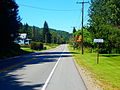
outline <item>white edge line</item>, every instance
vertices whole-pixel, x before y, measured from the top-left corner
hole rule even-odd
[[[41,90],[45,90],[50,80],[51,79],[54,72],[59,62],[64,51],[63,51],[61,55],[55,65],[47,79],[44,85]]]

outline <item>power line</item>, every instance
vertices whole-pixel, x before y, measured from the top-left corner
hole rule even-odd
[[[27,7],[37,9],[41,10],[50,11],[79,11],[79,9],[74,9],[66,10],[54,9],[50,9],[38,7],[33,6],[29,5],[18,4],[25,7]]]
[[[84,53],[83,40],[84,40],[83,37],[84,39],[83,34],[83,30],[84,18],[84,4],[88,3],[90,2],[84,2],[85,1],[83,0],[83,2],[78,2],[76,3],[78,4],[82,4],[82,38],[81,42],[82,46],[82,54],[84,54]]]

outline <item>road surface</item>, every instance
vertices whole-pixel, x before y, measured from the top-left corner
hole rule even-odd
[[[62,45],[60,45],[60,46],[54,49],[44,51],[30,54],[24,55],[19,56],[3,60],[1,61],[0,59],[0,90],[87,90],[85,85],[74,63],[73,56],[72,58],[71,54],[68,49],[66,44]]]

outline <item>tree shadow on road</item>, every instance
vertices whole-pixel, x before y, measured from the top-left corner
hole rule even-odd
[[[28,85],[22,85],[22,83],[18,81],[16,81],[20,79],[16,78],[15,79],[16,75],[9,75],[5,72],[1,73],[0,74],[0,90],[35,90],[35,88],[40,87],[41,87],[45,84],[44,83],[40,84]]]
[[[20,63],[28,60],[29,61],[23,64],[19,64],[21,65],[16,66],[13,68],[3,72],[0,72],[0,90],[35,90],[35,88],[41,87],[45,84],[44,83],[31,85],[22,85],[22,81],[18,81],[22,78],[18,78],[16,77],[18,76],[14,75],[7,74],[14,71],[15,71],[19,69],[21,69],[27,66],[28,65],[38,64],[51,63],[55,64],[55,61],[56,63],[61,56],[61,58],[64,57],[72,57],[72,55],[69,55],[73,52],[49,52],[51,53],[47,52],[41,52],[37,53],[34,53],[26,55],[23,55],[16,58],[10,58],[7,60],[0,63],[0,68],[1,70],[7,67],[8,67],[18,64],[16,63]],[[38,56],[41,55],[44,54],[46,54],[42,56]]]
[[[74,52],[38,52],[35,54],[78,54],[80,53]],[[33,55],[34,55],[34,54],[33,53]]]

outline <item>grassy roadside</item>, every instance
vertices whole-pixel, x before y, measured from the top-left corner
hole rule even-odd
[[[21,49],[28,52],[36,52],[43,51],[41,50],[32,50],[29,45],[21,45]],[[56,44],[44,44],[44,47],[46,47],[46,49],[42,49],[45,50],[46,50],[54,48],[60,45]]]
[[[75,59],[79,66],[80,65],[82,67],[83,67],[92,73],[92,77],[96,79],[97,80],[99,80],[99,85],[105,90],[120,90],[120,75],[119,77],[120,73],[120,54],[104,54],[100,55],[100,63],[98,64],[96,64],[96,53],[86,53],[83,55],[80,54],[80,50],[73,50],[73,48],[69,46],[70,51],[73,52],[73,55]]]
[[[22,49],[18,49],[16,50],[9,48],[11,49],[5,50],[3,50],[5,51],[1,53],[0,51],[0,60],[7,58],[8,58],[21,55],[30,53],[32,52],[23,51]]]
[[[10,48],[9,50],[7,49],[3,52],[1,53],[0,51],[0,57],[1,61],[2,59],[12,57],[21,55],[30,53],[34,52],[38,52],[43,50],[33,50],[29,48],[31,47],[28,45],[20,45],[21,48],[19,49],[14,49]],[[45,49],[44,50],[46,50],[51,49],[56,47],[60,45],[56,44],[46,44],[43,46],[47,48]]]

